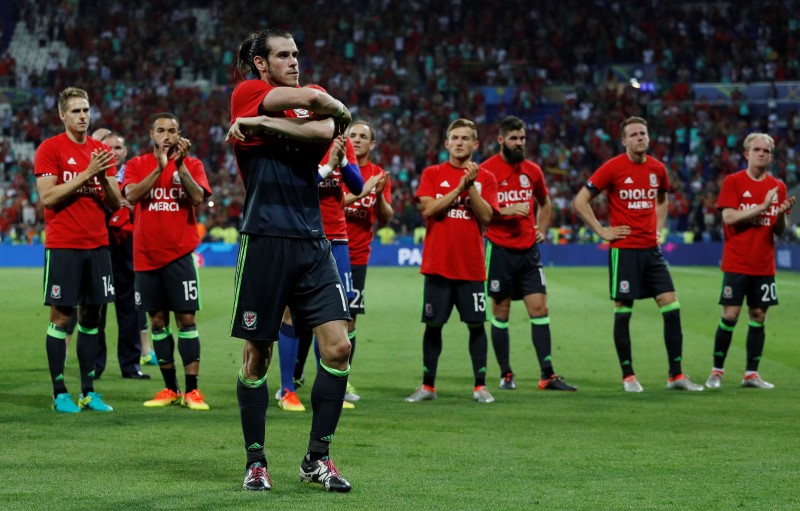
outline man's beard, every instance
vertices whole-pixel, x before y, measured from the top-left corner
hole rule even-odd
[[[509,163],[520,163],[525,159],[524,149],[520,148],[519,150],[512,149],[507,146],[503,143],[501,150],[502,154]]]

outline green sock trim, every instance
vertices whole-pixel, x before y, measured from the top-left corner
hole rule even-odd
[[[611,281],[610,285],[611,287],[610,292],[612,300],[617,298],[618,282],[618,270],[619,248],[611,248],[609,253],[611,270]]]
[[[169,328],[165,328],[164,330],[159,333],[155,330],[151,330],[151,337],[153,341],[160,341],[165,339],[169,337],[172,333],[170,329]]]
[[[196,328],[196,327],[191,330],[184,331],[182,330],[179,331],[178,336],[179,339],[192,339],[199,338],[199,333]]]
[[[503,322],[494,317],[492,317],[491,321],[491,325],[497,328],[504,329],[508,329],[509,327],[509,322],[507,321]]]
[[[357,330],[352,330],[354,331],[348,332],[348,339],[352,341],[356,336]]]
[[[549,316],[545,316],[543,317],[530,317],[530,323],[536,325],[549,325],[550,321]]]
[[[764,327],[764,323],[751,320],[748,322],[748,326],[752,328],[762,328]]]
[[[660,308],[659,311],[663,314],[674,310],[678,310],[680,309],[680,305],[678,301],[675,301]]]
[[[99,328],[97,327],[91,329],[81,326],[83,325],[78,324],[77,328],[78,332],[89,335],[97,335],[99,332]]]
[[[262,386],[266,384],[267,378],[267,374],[262,378],[258,380],[252,380],[244,377],[242,370],[240,369],[238,376],[240,382],[245,386],[249,388],[257,388]]]
[[[61,329],[54,324],[55,323],[50,323],[47,330],[47,335],[58,339],[65,340],[67,335],[66,330]]]
[[[350,366],[345,370],[339,370],[331,368],[326,365],[320,361],[320,366],[325,370],[334,376],[341,377],[345,377],[349,375],[350,371]]]
[[[719,326],[721,330],[729,332],[733,332],[735,328],[735,326],[729,326],[724,323],[722,319],[720,319]]]
[[[614,310],[615,313],[628,314],[632,314],[633,308],[631,307],[615,307]]]

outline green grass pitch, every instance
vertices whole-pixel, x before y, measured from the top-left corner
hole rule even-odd
[[[204,309],[197,316],[203,351],[200,385],[212,410],[198,413],[177,407],[148,410],[141,405],[163,386],[158,370],[147,368],[151,381],[122,380],[115,359],[116,326],[110,313],[108,334],[111,341],[109,367],[95,387],[116,410],[109,414],[87,412],[65,417],[50,410],[51,394],[44,344],[49,310],[41,305],[41,269],[0,269],[0,510],[121,510],[324,509],[371,510],[793,510],[800,509],[798,439],[800,431],[799,274],[778,274],[780,305],[769,312],[762,376],[777,386],[771,391],[740,388],[746,320],[743,314],[735,331],[723,389],[698,393],[667,391],[662,323],[653,300],[636,302],[631,326],[635,369],[646,392],[636,395],[623,392],[612,339],[612,302],[608,299],[606,268],[547,268],[555,369],[580,391],[568,394],[537,391],[538,370],[522,303],[514,302],[511,315],[512,362],[519,387],[514,391],[498,390],[499,372],[490,346],[488,383],[498,402],[486,406],[473,402],[466,330],[455,313],[446,327],[438,381],[439,401],[410,404],[402,401],[421,382],[421,276],[412,268],[370,268],[367,286],[368,315],[359,318],[357,353],[350,379],[363,397],[355,410],[344,411],[332,449],[333,459],[355,488],[347,495],[330,494],[298,481],[297,470],[307,442],[311,413],[285,413],[272,402],[268,412],[267,449],[274,489],[267,494],[241,491],[245,459],[234,387],[241,357],[241,341],[228,337],[234,268],[211,268],[200,271]],[[716,268],[673,267],[673,274],[682,307],[685,371],[698,383],[704,382],[712,362],[713,336],[719,316],[718,296],[721,276]],[[74,344],[70,349],[65,377],[73,397],[80,392]],[[279,383],[277,358],[269,374],[271,395]],[[310,408],[308,385],[298,393]],[[310,382],[314,371],[311,363],[306,367]]]

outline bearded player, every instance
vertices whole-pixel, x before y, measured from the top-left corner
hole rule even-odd
[[[498,202],[501,209],[486,229],[487,286],[492,308],[491,331],[492,343],[501,372],[500,389],[515,390],[516,384],[510,362],[509,318],[511,301],[522,299],[526,306],[531,326],[531,339],[536,352],[540,368],[539,390],[576,391],[574,387],[563,381],[553,370],[549,313],[547,306],[546,284],[537,243],[543,241],[550,222],[551,204],[541,168],[536,164],[525,159],[525,122],[510,115],[500,122],[498,141],[501,151],[484,162],[481,167],[494,175],[498,184]],[[539,209],[537,225],[536,205]]]

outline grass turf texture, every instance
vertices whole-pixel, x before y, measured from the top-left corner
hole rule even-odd
[[[631,327],[636,372],[646,392],[636,395],[623,392],[612,340],[612,304],[608,298],[605,268],[547,268],[555,369],[580,390],[576,394],[537,391],[538,370],[523,306],[515,301],[511,313],[512,365],[517,375],[517,391],[500,391],[498,369],[489,347],[488,383],[498,402],[488,405],[473,403],[466,328],[453,316],[444,331],[444,347],[439,368],[438,401],[410,404],[402,401],[421,382],[421,278],[414,268],[370,268],[368,276],[368,314],[359,318],[357,351],[351,379],[363,398],[355,410],[344,412],[332,449],[334,460],[355,488],[349,495],[335,495],[297,481],[298,467],[307,442],[311,413],[284,413],[269,399],[267,449],[274,489],[267,494],[241,491],[244,455],[235,390],[242,342],[228,337],[233,268],[202,269],[203,310],[197,316],[202,345],[201,387],[212,410],[198,413],[177,407],[146,409],[141,404],[164,386],[157,369],[148,366],[151,381],[122,380],[115,359],[116,325],[109,312],[109,368],[95,387],[115,409],[111,414],[84,412],[69,417],[52,411],[44,342],[49,310],[41,305],[41,269],[0,269],[0,404],[0,510],[62,509],[301,509],[313,505],[352,510],[544,509],[549,510],[799,509],[798,396],[800,361],[796,342],[800,324],[800,274],[782,273],[777,276],[781,305],[769,311],[762,376],[778,386],[770,391],[740,388],[747,320],[743,314],[735,331],[722,390],[693,393],[666,391],[666,362],[661,319],[652,300],[636,302]],[[715,268],[675,267],[673,273],[682,306],[685,370],[697,383],[704,383],[712,362],[713,337],[721,308],[716,303],[722,276]],[[74,343],[70,348],[65,380],[75,399],[80,391]],[[306,386],[298,392],[307,407],[314,369],[309,361]],[[269,374],[270,397],[279,384],[277,357]]]

